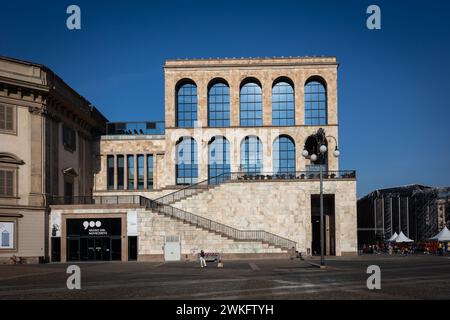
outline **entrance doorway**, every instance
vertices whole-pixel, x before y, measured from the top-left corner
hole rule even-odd
[[[102,261],[121,260],[122,247],[121,230],[121,218],[112,218],[110,219],[67,219],[67,261]]]
[[[323,195],[324,228],[324,251],[325,255],[336,255],[335,244],[335,198],[333,194]],[[320,195],[311,195],[311,222],[312,238],[311,249],[313,255],[320,255]]]

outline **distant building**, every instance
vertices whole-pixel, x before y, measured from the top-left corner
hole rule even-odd
[[[396,187],[376,190],[358,200],[357,208],[358,212],[358,245],[369,244],[388,239],[396,232],[398,235],[401,231],[407,236],[416,241],[425,241],[439,232],[445,226],[450,227],[450,187],[437,188],[420,185],[408,185]]]

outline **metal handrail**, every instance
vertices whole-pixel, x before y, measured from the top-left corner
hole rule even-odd
[[[141,196],[141,205],[151,210],[189,223],[201,228],[204,228],[236,240],[247,241],[262,241],[285,249],[289,249],[296,246],[296,242],[263,230],[240,230],[230,226],[212,220],[186,211],[145,197]]]

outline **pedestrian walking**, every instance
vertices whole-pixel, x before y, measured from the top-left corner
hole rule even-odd
[[[201,268],[206,267],[207,267],[207,266],[205,258],[205,254],[203,250],[201,250],[200,255],[200,262]]]

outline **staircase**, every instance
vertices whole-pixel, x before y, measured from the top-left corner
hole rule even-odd
[[[296,242],[291,240],[271,233],[263,230],[240,230],[227,225],[223,224],[175,207],[171,205],[177,202],[209,190],[222,183],[229,181],[238,176],[228,173],[223,174],[186,187],[174,192],[156,199],[152,200],[144,197],[140,197],[140,204],[146,208],[160,214],[183,222],[196,227],[235,241],[247,241],[260,242],[279,249],[288,250],[296,246]]]

